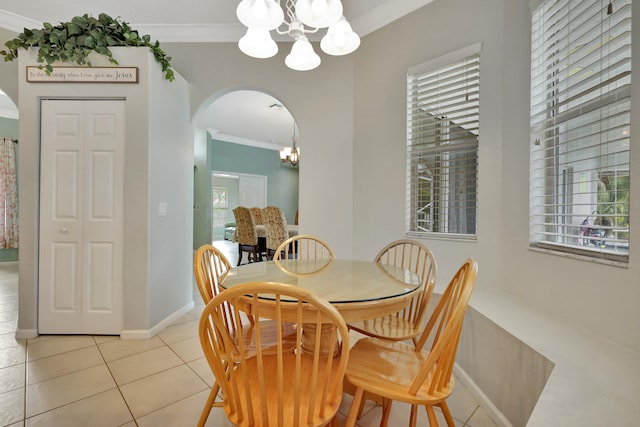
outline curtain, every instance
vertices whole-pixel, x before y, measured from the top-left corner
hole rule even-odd
[[[11,138],[0,138],[0,249],[14,248],[18,248],[18,208],[15,147],[14,142]]]

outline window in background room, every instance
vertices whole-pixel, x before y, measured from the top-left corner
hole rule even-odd
[[[213,187],[212,200],[212,236],[214,236],[214,240],[223,238],[225,225],[227,223],[228,213],[228,189],[223,187]]]
[[[408,69],[407,82],[407,235],[437,235],[475,239],[477,219],[477,192],[480,80],[479,70],[481,44],[477,44]]]
[[[535,9],[532,16],[530,202],[530,246],[538,248],[627,263],[629,254],[629,193],[631,50],[631,0],[596,0],[570,1],[546,0]]]

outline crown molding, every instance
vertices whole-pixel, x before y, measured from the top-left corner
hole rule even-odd
[[[0,107],[0,118],[16,119],[17,121],[19,118],[19,112],[16,110],[5,108]]]
[[[154,39],[164,42],[186,43],[207,42],[237,42],[247,29],[239,23],[225,24],[220,23],[204,24],[138,24],[127,22],[141,34],[148,34]],[[362,37],[432,2],[434,0],[388,0],[358,18],[349,20],[354,30]],[[23,32],[24,28],[41,28],[43,23],[5,10],[0,9],[0,27],[18,33]],[[288,37],[274,34],[274,40],[279,41],[292,41]],[[317,34],[313,39],[318,41],[321,34]]]
[[[220,141],[234,143],[244,145],[271,150],[278,151],[283,148],[283,146],[275,143],[271,143],[262,141],[225,134],[220,133],[215,129],[208,128],[207,131],[212,139]]]
[[[23,32],[24,28],[38,28],[42,27],[42,22],[24,17],[5,10],[0,9],[0,28],[4,28],[11,31],[18,33]]]

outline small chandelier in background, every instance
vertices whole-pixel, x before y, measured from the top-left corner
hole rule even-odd
[[[279,34],[288,35],[295,40],[290,53],[285,59],[285,64],[292,69],[302,71],[314,69],[320,65],[321,59],[315,52],[306,34],[315,33],[322,28],[328,29],[321,41],[320,46],[325,53],[332,55],[346,55],[356,50],[360,43],[360,38],[353,30],[343,15],[343,7],[340,0],[248,0],[242,0],[237,8],[237,14],[239,21],[247,27],[247,32],[239,41],[238,45],[241,51],[249,56],[257,58],[269,58],[275,55],[279,49],[276,43],[272,38],[270,31],[274,30]],[[286,16],[280,5],[280,1],[285,2]]]
[[[297,145],[296,129],[296,125],[294,121],[294,129],[292,139],[291,137],[292,143],[292,147],[285,147],[279,150],[280,158],[283,163],[289,162],[291,165],[295,166],[299,163],[300,159],[300,151]]]

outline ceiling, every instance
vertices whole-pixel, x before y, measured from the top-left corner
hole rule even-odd
[[[0,27],[15,32],[22,32],[24,28],[40,28],[43,22],[54,24],[68,21],[74,16],[86,14],[96,16],[102,12],[120,18],[142,34],[147,34],[161,42],[237,42],[246,29],[236,19],[235,10],[240,0],[49,0],[45,1],[3,0],[0,4]],[[234,142],[276,149],[289,144],[293,133],[293,117],[285,108],[275,109],[269,107],[280,102],[265,93],[244,90],[230,93],[219,98],[210,105],[199,120],[198,127],[208,129],[214,138]],[[345,15],[354,29],[361,37],[429,3],[434,0],[342,0]],[[0,91],[0,115],[7,116],[6,99]],[[318,40],[323,32],[318,32],[311,40]],[[291,40],[279,37],[274,33],[275,40]],[[301,136],[301,146],[305,143]]]

